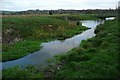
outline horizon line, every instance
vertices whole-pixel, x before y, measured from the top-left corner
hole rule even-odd
[[[42,10],[40,11],[49,10],[111,10],[109,9],[114,10],[117,8],[111,8],[107,9],[109,8],[104,9],[100,8],[102,9],[98,8],[94,9],[87,8],[89,9],[33,9],[21,10],[0,10],[1,11],[17,11],[15,12],[19,11],[17,12],[22,11],[35,10]]]

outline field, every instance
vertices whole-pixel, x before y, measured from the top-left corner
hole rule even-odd
[[[39,45],[43,42],[45,42],[57,39],[63,40],[64,39],[72,37],[74,35],[78,34],[87,29],[86,27],[81,26],[81,23],[77,24],[78,22],[76,20],[94,19],[96,19],[98,18],[94,15],[93,14],[89,15],[77,15],[64,14],[60,15],[39,15],[32,15],[24,16],[26,15],[18,16],[3,16],[3,22],[2,27],[3,25],[2,32],[3,38],[2,51],[3,49],[2,56],[2,61],[5,61],[17,59],[21,57],[25,56],[36,51],[40,50],[41,46]]]
[[[81,45],[77,48],[75,48],[64,55],[56,55],[54,59],[56,59],[55,64],[44,67],[40,66],[40,67],[29,66],[25,69],[21,69],[17,66],[9,69],[3,70],[3,78],[31,78],[47,78],[45,77],[56,78],[116,78],[120,76],[118,70],[118,39],[120,35],[118,33],[118,23],[120,23],[116,20],[112,20],[114,21],[105,21],[105,23],[101,25],[100,25],[96,28],[97,32],[96,36],[87,40],[82,41]],[[14,43],[6,46],[8,42],[5,40],[3,47],[3,61],[12,60],[10,59],[15,59],[17,58],[12,56],[16,55],[18,59],[20,57],[27,55],[31,52],[33,52],[40,49],[40,43],[45,42],[43,41],[48,41],[56,39],[64,39],[70,37],[83,31],[87,29],[86,28],[81,26],[82,25],[76,25],[76,22],[72,20],[77,20],[75,17],[69,20],[65,20],[66,18],[67,17],[55,16],[39,16],[33,17],[28,15],[26,19],[26,17],[15,18],[17,17],[11,17],[3,19],[3,34],[6,40],[8,35],[4,33],[8,28],[9,30],[8,24],[11,25],[11,23],[16,26],[11,27],[15,33],[8,36],[12,36],[14,40],[17,34],[18,35],[19,33],[20,40],[16,42],[12,41]],[[85,19],[98,19],[94,17],[90,18],[90,14],[89,17],[85,18],[86,17],[87,16],[83,15],[81,16]],[[20,53],[23,51],[19,48],[24,48],[23,49],[24,55],[17,55]],[[12,50],[16,50],[13,54]],[[29,45],[34,45],[30,48]],[[25,36],[23,32],[25,32]],[[19,52],[18,54],[15,52]],[[51,62],[53,62],[52,59]],[[75,16],[77,15],[72,15]],[[18,51],[20,50],[21,52]]]

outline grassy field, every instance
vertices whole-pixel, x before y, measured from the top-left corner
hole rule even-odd
[[[3,22],[2,27],[3,25],[2,32],[3,38],[2,43],[3,41],[2,50],[3,50],[2,55],[2,61],[4,61],[13,60],[24,56],[34,52],[40,49],[41,48],[40,44],[43,42],[45,42],[57,39],[65,39],[73,36],[74,35],[78,34],[87,29],[86,27],[81,26],[81,24],[77,25],[77,22],[72,20],[72,19],[67,20],[63,19],[60,19],[64,16],[66,17],[71,15],[67,14],[65,15],[54,15],[50,16],[48,15],[40,16],[36,15],[20,16],[3,16]],[[87,15],[90,16],[94,16],[92,15]],[[84,15],[83,17],[85,17]]]
[[[74,20],[72,21],[77,20],[98,20],[97,14],[70,14],[68,15],[59,15],[61,16],[57,15],[53,15],[53,17],[64,20],[68,19],[66,20]]]
[[[13,17],[34,17],[32,16],[36,17],[34,16],[39,17],[50,17],[54,18],[52,17],[62,19],[66,19],[66,18],[70,20],[79,20],[77,19],[82,20],[91,20],[98,19],[97,14],[56,14],[52,15],[46,14],[39,14],[41,15],[37,14],[32,14],[34,15],[5,15],[1,16],[4,18]]]
[[[120,36],[118,33],[118,23],[115,19],[114,21],[106,21],[105,24],[101,25],[100,25],[95,29],[98,31],[96,36],[87,40],[82,41],[81,45],[79,47],[72,50],[68,52],[64,55],[58,55],[54,58],[57,60],[56,64],[52,65],[49,65],[49,66],[45,68],[39,67],[36,68],[32,66],[28,66],[25,70],[18,67],[10,68],[12,69],[3,70],[3,78],[19,78],[17,77],[26,78],[43,78],[47,77],[64,78],[118,78],[116,77],[120,76],[118,70],[118,37]]]

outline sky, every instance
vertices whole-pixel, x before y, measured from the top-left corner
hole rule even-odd
[[[115,9],[118,4],[119,0],[0,0],[0,10],[13,11],[18,11],[33,10],[37,10],[35,9],[44,10],[49,10],[64,9],[73,9],[77,10],[88,9],[107,9],[112,8],[110,9]]]

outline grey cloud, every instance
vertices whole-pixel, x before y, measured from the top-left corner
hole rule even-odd
[[[115,8],[115,7],[117,4],[118,0],[99,0],[101,1],[93,0],[3,0],[1,1],[2,3],[2,10],[9,10],[13,11],[11,10],[18,11],[32,9],[86,9],[88,8],[93,9],[98,8],[102,9],[107,8],[107,9],[111,8]]]

